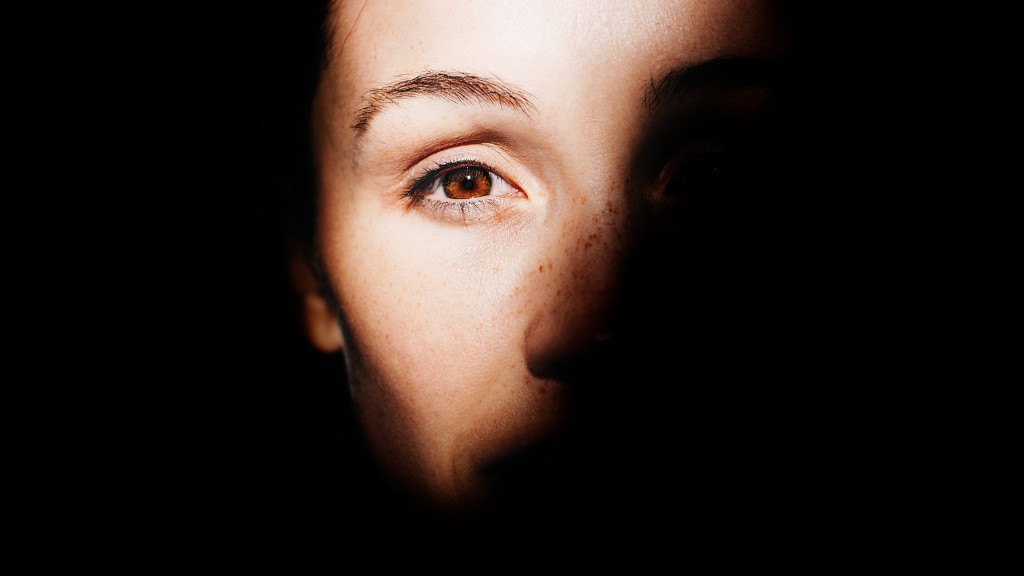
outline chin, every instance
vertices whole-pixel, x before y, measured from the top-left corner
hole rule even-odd
[[[447,422],[446,427],[458,429],[441,451],[430,454],[411,452],[392,460],[389,473],[413,513],[430,526],[442,529],[481,531],[484,527],[499,524],[534,502],[544,500],[555,486],[559,486],[577,429],[574,399],[568,388],[557,382],[534,382],[532,387],[519,388],[514,396],[492,397],[492,405],[475,412],[471,418]],[[418,461],[420,465],[402,470],[397,468]],[[437,437],[436,429],[430,436]]]
[[[564,482],[565,472],[572,456],[571,427],[567,420],[560,420],[543,429],[500,442],[482,445],[462,457],[453,481],[452,496],[439,501],[421,503],[420,508],[441,523],[451,528],[479,530],[500,525],[518,516],[520,512],[548,499]]]

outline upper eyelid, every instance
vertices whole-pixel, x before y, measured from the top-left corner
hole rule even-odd
[[[414,187],[424,184],[428,184],[433,182],[448,172],[462,168],[469,167],[478,167],[497,174],[492,168],[484,164],[474,160],[455,160],[438,163],[416,174],[411,177],[411,185]]]
[[[463,160],[455,160],[439,162],[432,167],[425,170],[421,176],[427,176],[432,175],[437,176],[445,173],[449,171],[467,167],[477,167],[494,172],[498,172],[487,163],[472,159],[467,159]]]
[[[447,167],[473,165],[491,171],[502,179],[506,184],[525,197],[530,198],[537,194],[543,195],[551,181],[558,181],[559,176],[549,163],[549,156],[541,154],[537,149],[546,150],[545,146],[527,146],[529,141],[511,138],[507,134],[474,131],[471,138],[461,137],[454,139],[443,138],[412,145],[408,151],[397,150],[405,157],[400,164],[383,172],[380,177],[397,196],[408,199],[414,192],[413,185],[432,171],[434,176]]]

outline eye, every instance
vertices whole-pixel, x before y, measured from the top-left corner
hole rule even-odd
[[[498,196],[517,193],[519,190],[493,171],[480,165],[460,163],[453,165],[441,165],[429,171],[414,184],[408,195],[416,199],[441,202],[470,201],[492,196]]]
[[[492,169],[476,160],[462,159],[435,165],[418,177],[405,193],[409,208],[414,209],[442,222],[466,225],[483,222],[506,212],[516,205],[515,200],[525,197],[522,191]]]
[[[739,171],[736,157],[721,149],[709,149],[690,154],[680,163],[672,179],[664,192],[667,198],[691,205],[701,205],[729,200],[723,196],[735,193],[737,175]]]

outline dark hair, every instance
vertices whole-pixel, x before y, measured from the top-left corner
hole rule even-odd
[[[259,172],[261,195],[260,209],[267,234],[266,249],[279,295],[288,371],[279,386],[289,390],[279,400],[282,411],[292,411],[277,418],[298,429],[279,441],[293,470],[281,472],[279,482],[284,493],[276,502],[290,500],[279,513],[284,519],[302,515],[302,506],[318,506],[327,517],[338,511],[350,494],[369,494],[374,488],[360,484],[362,478],[372,478],[353,414],[352,401],[348,393],[344,360],[341,354],[323,354],[309,343],[301,326],[301,302],[290,282],[289,267],[294,257],[304,257],[315,275],[320,275],[315,241],[316,187],[311,128],[312,106],[331,40],[328,22],[332,0],[291,1],[279,0],[277,30],[264,65]],[[336,309],[332,291],[324,290],[324,295]]]
[[[310,123],[311,106],[324,64],[330,32],[326,23],[331,0],[316,0],[305,2],[281,2],[279,31],[271,49],[264,78],[263,135],[264,166],[273,172],[268,175],[275,190],[275,207],[267,207],[282,216],[288,237],[297,241],[304,251],[313,247],[315,202]]]

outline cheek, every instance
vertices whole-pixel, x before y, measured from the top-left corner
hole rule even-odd
[[[349,220],[348,235],[330,235],[324,249],[326,266],[346,319],[346,348],[353,376],[352,389],[377,437],[415,451],[418,458],[448,457],[437,455],[464,433],[514,380],[521,380],[521,329],[513,304],[519,274],[514,251],[503,234],[479,234],[465,230],[440,228],[413,215],[374,214],[369,210]]]
[[[441,373],[464,369],[477,370],[474,366],[508,344],[512,338],[508,305],[516,283],[516,271],[505,262],[506,258],[448,231],[437,231],[407,218],[394,223],[382,223],[362,233],[358,241],[339,252],[336,270],[357,272],[338,275],[335,285],[349,326],[363,344],[385,347],[393,361],[407,371],[413,366]]]
[[[548,263],[552,255],[537,253],[550,244],[540,237],[541,219],[528,209],[500,223],[464,227],[439,224],[422,215],[373,201],[371,196],[349,196],[325,202],[320,234],[325,270],[342,309],[350,388],[369,442],[391,478],[444,500],[473,493],[487,483],[478,472],[494,459],[531,444],[561,425],[565,393],[555,384],[533,378],[523,357],[532,305],[544,299],[538,290],[550,283],[536,272],[539,258]]]

